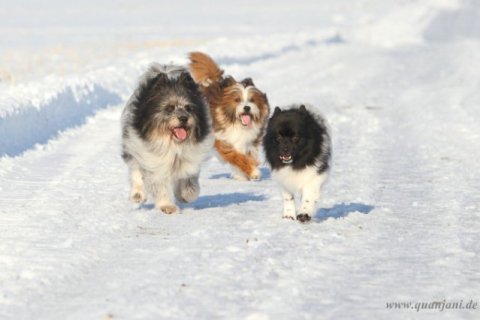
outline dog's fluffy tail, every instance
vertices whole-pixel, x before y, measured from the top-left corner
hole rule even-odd
[[[197,83],[205,87],[207,87],[214,83],[220,82],[222,78],[223,72],[211,57],[201,52],[191,52],[189,55],[190,62],[189,67],[192,76]]]

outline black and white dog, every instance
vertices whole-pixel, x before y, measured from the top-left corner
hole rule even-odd
[[[310,220],[320,196],[321,188],[327,177],[330,165],[331,151],[331,142],[326,122],[323,117],[303,105],[293,106],[287,110],[282,110],[277,106],[269,121],[263,143],[267,160],[272,170],[272,177],[279,182],[282,187],[283,207],[283,218],[297,219],[301,222],[306,222]],[[294,197],[296,193],[301,193],[302,203],[297,215]]]
[[[196,199],[199,193],[199,185],[198,180],[201,162],[205,159],[213,147],[214,138],[212,132],[208,104],[187,69],[179,66],[169,65],[152,64],[141,78],[135,91],[127,103],[122,115],[122,156],[130,171],[131,188],[130,199],[138,204],[147,200],[147,193],[151,195],[156,207],[163,212],[170,214],[179,210],[174,201],[174,197],[181,202],[190,202]]]

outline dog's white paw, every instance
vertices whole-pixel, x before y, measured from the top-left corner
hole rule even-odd
[[[249,180],[256,181],[260,181],[261,179],[261,172],[257,169],[250,175]]]
[[[161,211],[166,214],[172,214],[178,212],[179,212],[179,208],[177,206],[173,205],[164,205],[159,207],[160,211]]]
[[[283,213],[282,219],[295,220],[296,218],[296,213],[294,208],[290,208],[286,207],[288,208],[284,208]]]
[[[130,199],[132,202],[140,204],[145,202],[146,200],[146,196],[144,192],[140,190],[135,190],[131,192]]]

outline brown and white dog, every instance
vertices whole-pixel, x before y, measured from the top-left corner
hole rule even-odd
[[[233,178],[240,180],[260,180],[261,176],[259,169],[258,151],[269,115],[269,106],[267,96],[254,85],[252,79],[247,78],[239,82],[230,76],[224,76],[224,71],[216,64],[212,58],[202,52],[193,52],[189,54],[190,62],[189,67],[193,78],[200,86],[209,103],[215,135],[215,148],[221,158],[232,166],[233,172]]]

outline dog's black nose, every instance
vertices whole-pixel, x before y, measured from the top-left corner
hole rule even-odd
[[[186,123],[188,121],[188,117],[186,116],[179,116],[178,118],[181,123]]]
[[[244,106],[244,111],[246,112],[250,112],[251,108],[250,106]]]

